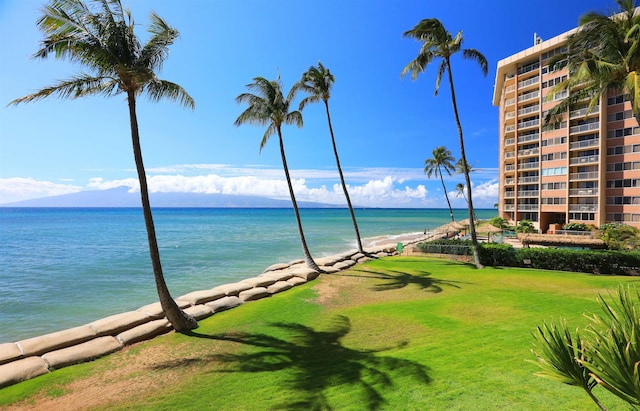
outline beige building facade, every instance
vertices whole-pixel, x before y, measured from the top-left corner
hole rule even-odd
[[[622,93],[612,93],[602,98],[598,106],[588,111],[587,102],[574,108],[552,127],[543,127],[546,112],[566,96],[566,91],[551,95],[553,87],[568,77],[567,68],[556,70],[547,63],[553,56],[566,50],[566,40],[571,31],[543,42],[534,34],[534,46],[498,62],[493,99],[493,104],[499,107],[499,215],[514,224],[528,219],[542,232],[547,232],[550,226],[574,222],[598,226],[610,222],[620,222],[640,228],[640,128],[632,113],[628,98]]]

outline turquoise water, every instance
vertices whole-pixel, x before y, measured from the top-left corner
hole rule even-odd
[[[141,209],[103,208],[0,208],[0,343],[19,340],[84,324],[110,315],[135,309],[157,300]],[[271,264],[302,258],[293,209],[154,209],[154,217],[164,274],[173,297],[197,290],[206,289],[258,275]],[[306,240],[313,257],[320,257],[355,248],[355,237],[348,209],[301,209]],[[449,222],[448,209],[357,209],[356,214],[361,235],[365,238],[423,231]],[[495,210],[477,210],[478,219],[495,217]],[[456,219],[467,218],[467,210],[455,210]]]

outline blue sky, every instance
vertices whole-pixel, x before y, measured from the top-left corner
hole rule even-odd
[[[448,84],[443,80],[438,97],[434,97],[436,64],[414,81],[408,76],[401,80],[400,70],[418,54],[419,42],[401,36],[424,18],[439,18],[450,32],[464,31],[464,47],[479,49],[489,61],[489,74],[484,78],[475,62],[454,57],[452,67],[469,163],[479,170],[472,174],[475,206],[491,208],[497,200],[498,112],[491,102],[497,61],[532,46],[534,32],[545,40],[576,27],[579,16],[590,9],[607,13],[614,10],[614,0],[573,0],[528,2],[508,0],[425,0],[421,1],[337,0],[313,1],[277,0],[122,0],[137,21],[137,35],[146,41],[147,16],[152,9],[182,33],[158,77],[181,84],[197,102],[194,112],[168,102],[152,103],[142,96],[137,105],[144,160],[152,191],[254,194],[288,199],[276,136],[258,153],[264,128],[248,125],[236,127],[232,124],[245,107],[233,101],[257,75],[274,80],[279,74],[286,92],[308,67],[320,61],[336,76],[329,107],[341,160],[354,205],[386,207],[447,207],[439,180],[425,178],[424,161],[436,146],[445,145],[458,159],[459,149]],[[133,162],[127,105],[123,95],[69,100],[51,99],[9,107],[5,104],[82,70],[66,61],[31,59],[42,37],[35,24],[44,2],[31,0],[0,0],[0,203],[126,185],[135,190],[137,179]],[[319,104],[305,107],[303,128],[288,126],[283,129],[287,157],[299,200],[344,204],[323,107]],[[458,175],[445,179],[449,192],[464,178]],[[453,207],[465,207],[464,198],[451,196]]]

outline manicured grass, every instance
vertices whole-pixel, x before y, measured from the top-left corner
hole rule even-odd
[[[0,407],[24,398],[36,406],[49,399],[89,395],[94,388],[104,396],[90,408],[115,409],[247,410],[284,409],[494,410],[594,410],[598,409],[581,390],[533,376],[538,367],[531,363],[532,333],[543,320],[566,318],[572,328],[588,324],[582,314],[597,311],[596,294],[616,289],[618,284],[637,281],[632,277],[597,276],[573,273],[507,268],[477,270],[469,265],[446,260],[415,257],[391,257],[356,266],[351,270],[323,276],[313,282],[259,302],[251,303],[206,319],[192,335],[170,334],[88,364],[67,368],[0,391]],[[598,387],[595,392],[610,409],[627,409],[625,404]],[[112,387],[113,395],[103,394]]]

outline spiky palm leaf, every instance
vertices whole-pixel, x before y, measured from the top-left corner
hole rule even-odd
[[[432,150],[432,157],[425,160],[425,164],[424,171],[429,179],[433,174],[436,178],[440,178],[443,189],[450,213],[450,217],[454,222],[454,217],[443,177],[443,170],[450,176],[455,171],[455,167],[453,163],[455,159],[452,155],[450,150],[443,146],[439,146]]]

